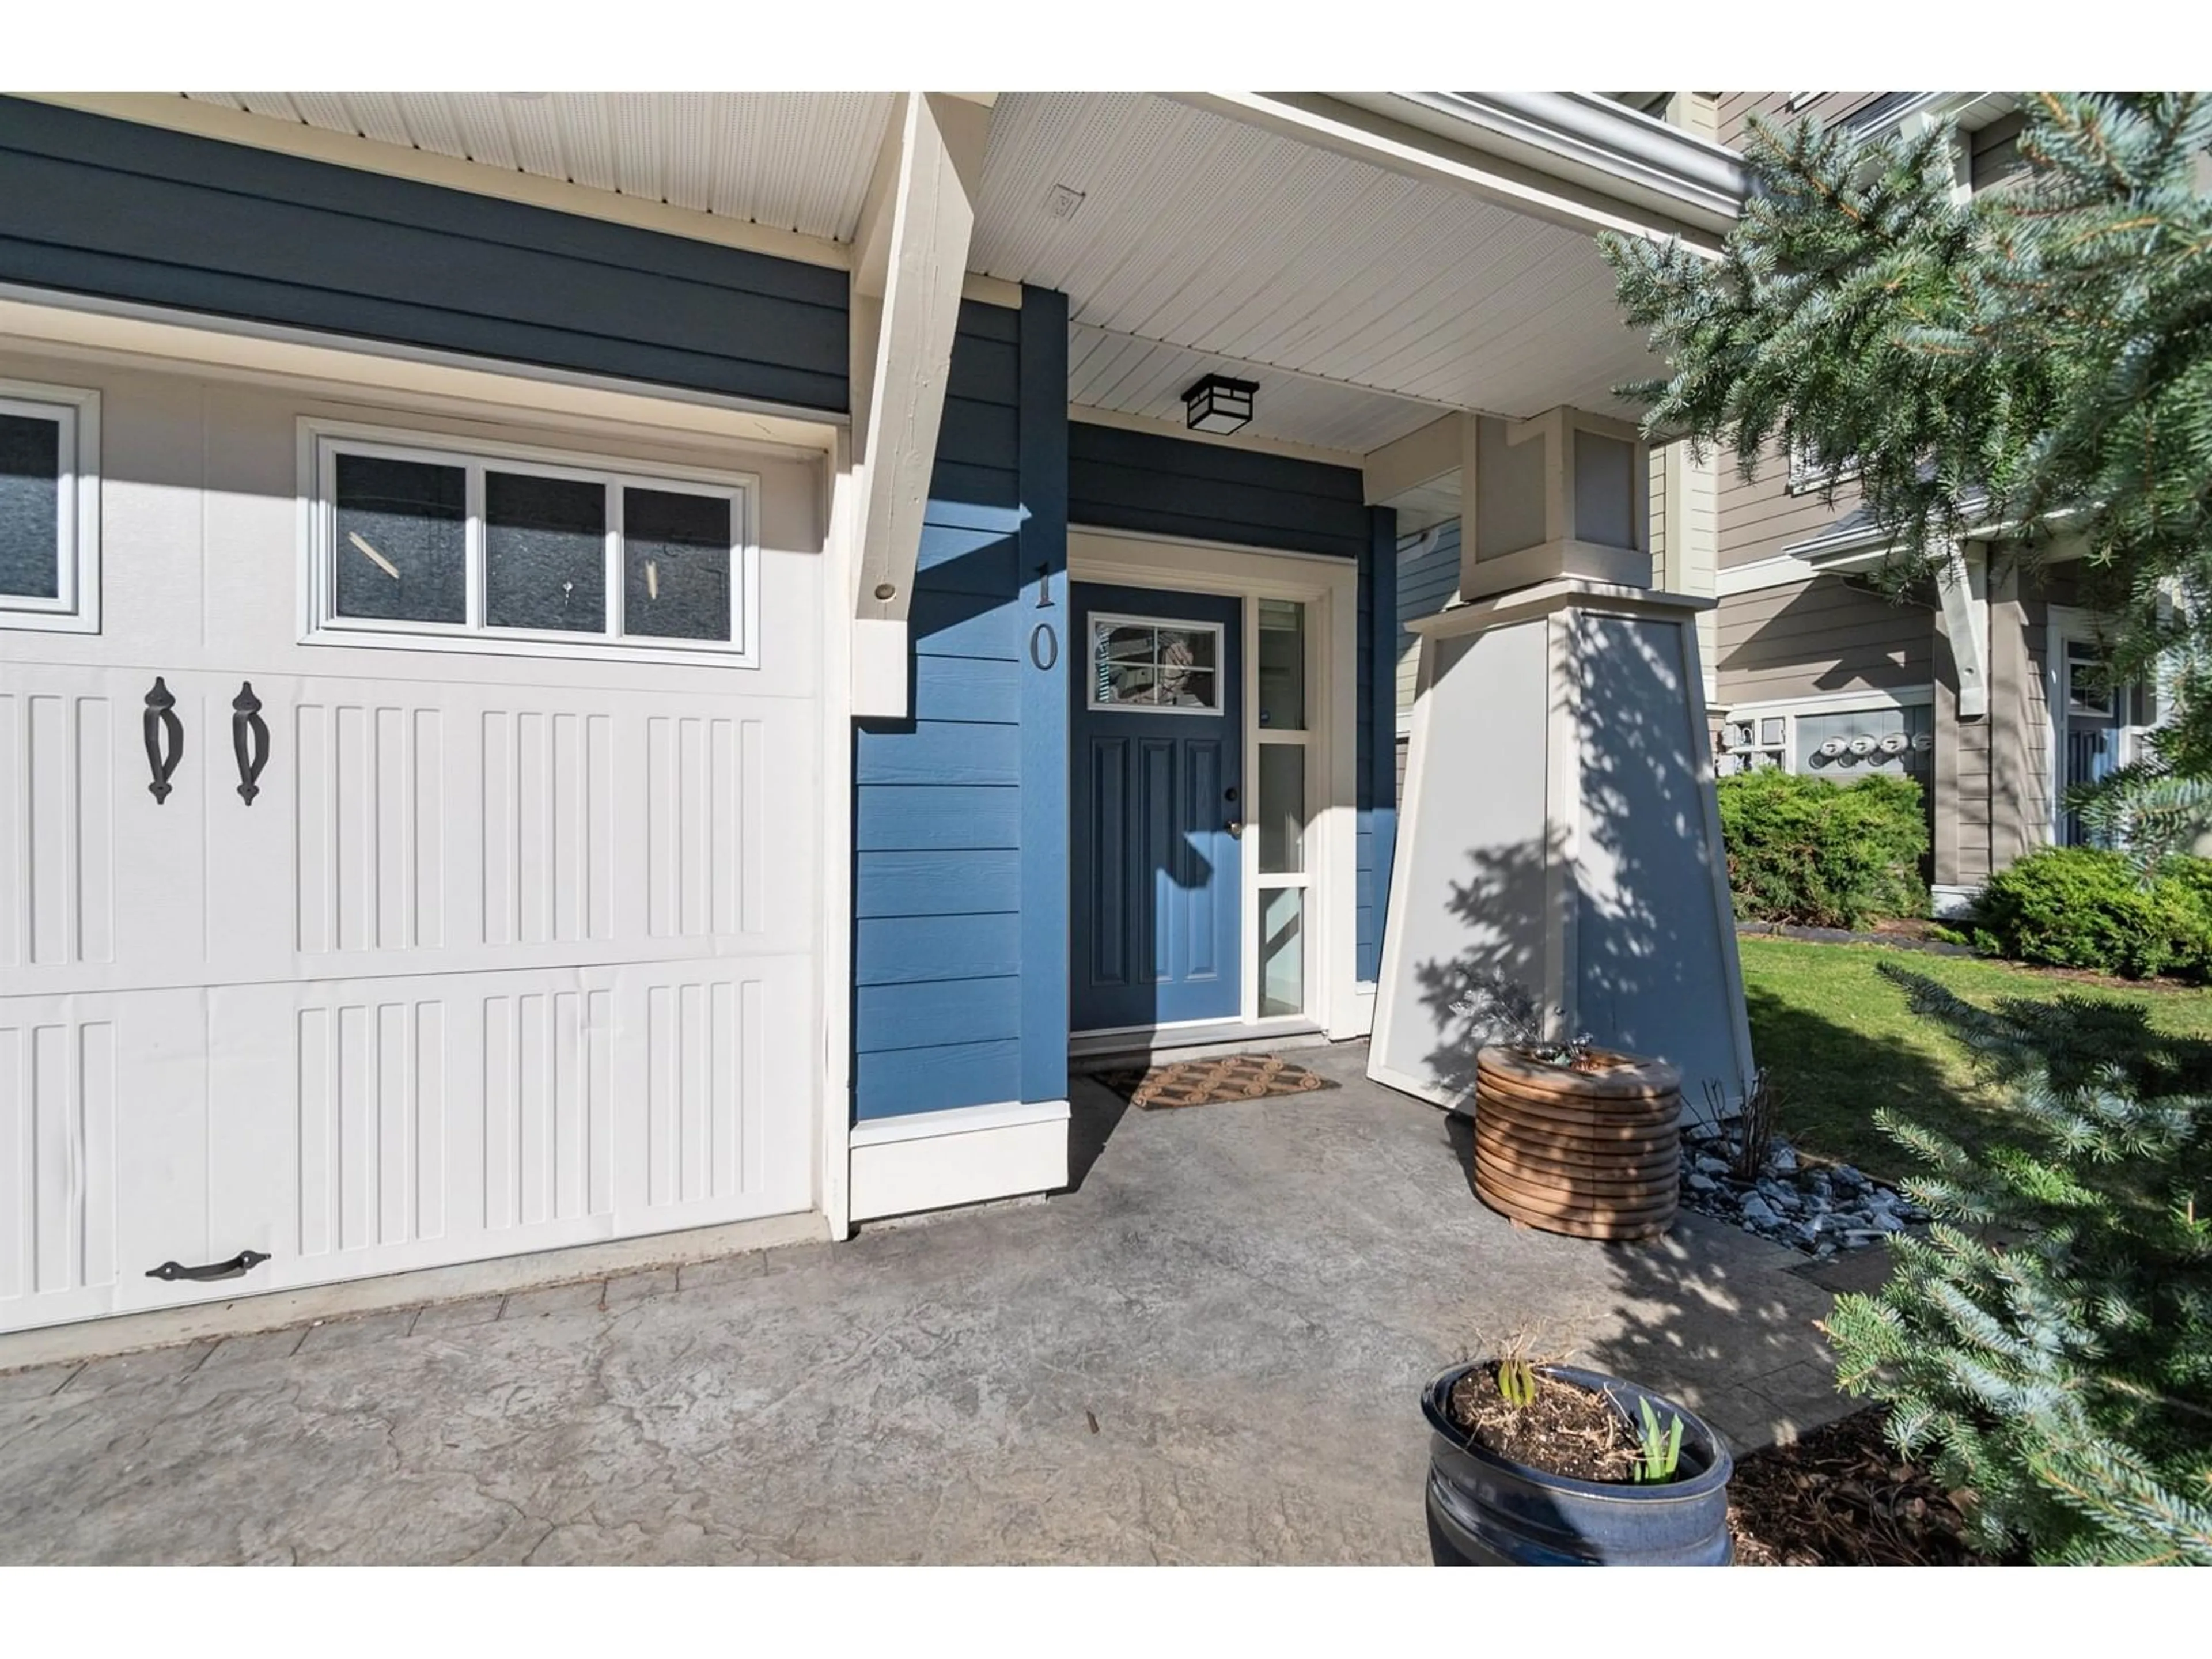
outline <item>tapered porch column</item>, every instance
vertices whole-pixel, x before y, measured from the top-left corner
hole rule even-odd
[[[1706,1111],[1706,1082],[1733,1109],[1753,1070],[1711,762],[1695,619],[1713,600],[1651,590],[1647,505],[1648,453],[1632,426],[1565,407],[1522,422],[1474,416],[1463,422],[1461,590],[1455,605],[1420,623],[1417,691],[1370,1067],[1376,1079],[1449,1107],[1471,1106],[1475,1049],[1492,1036],[1479,988],[1500,975],[1540,999],[1552,1031],[1671,1061],[1682,1068],[1689,1110]]]

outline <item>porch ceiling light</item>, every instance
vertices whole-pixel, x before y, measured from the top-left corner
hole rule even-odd
[[[1210,374],[1186,389],[1182,394],[1187,413],[1187,426],[1191,429],[1213,434],[1234,433],[1252,421],[1257,384]]]

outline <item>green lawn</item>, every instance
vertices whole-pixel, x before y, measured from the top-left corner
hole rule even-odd
[[[1972,1146],[2004,1109],[2000,1095],[1978,1082],[1968,1056],[1936,1025],[1909,1012],[1903,991],[1875,971],[1886,960],[1936,981],[1970,1001],[1986,1006],[2007,996],[2048,997],[2063,991],[2145,1005],[2154,1028],[2177,1035],[2212,1038],[2212,991],[2154,985],[2117,990],[2000,963],[1871,945],[1825,945],[1778,939],[1742,938],[1740,945],[1754,1054],[1773,1080],[1778,1133],[1810,1154],[1846,1161],[1889,1180],[1908,1172],[1907,1157],[1871,1121],[1875,1108],[1889,1105]]]

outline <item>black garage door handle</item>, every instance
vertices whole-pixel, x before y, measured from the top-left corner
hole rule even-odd
[[[271,1258],[265,1254],[248,1249],[227,1261],[186,1267],[173,1260],[149,1271],[146,1276],[168,1281],[179,1280],[209,1281],[240,1277]]]

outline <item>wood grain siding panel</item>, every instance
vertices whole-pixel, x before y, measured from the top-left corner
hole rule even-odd
[[[1781,555],[1790,544],[1811,536],[1859,504],[1857,489],[1847,483],[1828,501],[1816,490],[1794,494],[1788,489],[1788,460],[1776,447],[1762,454],[1755,480],[1742,478],[1735,453],[1722,450],[1717,457],[1718,564],[1723,568]],[[1782,91],[1722,93],[1717,105],[1717,135],[1722,144],[1741,149],[1749,117],[1757,112],[1776,125],[1810,117],[1832,125],[1884,94],[1867,92],[1822,93],[1796,112],[1784,109],[1791,94]]]
[[[1780,556],[1794,544],[1816,534],[1858,506],[1860,495],[1855,484],[1841,485],[1832,501],[1825,501],[1817,489],[1790,492],[1786,458],[1771,450],[1762,456],[1756,478],[1742,478],[1734,453],[1722,453],[1717,465],[1718,555],[1723,568]]]
[[[1999,186],[2027,173],[2028,164],[2020,152],[2018,141],[2027,122],[2024,112],[2015,112],[1998,118],[1968,135],[1971,185],[1976,192]]]
[[[1371,520],[1358,471],[1075,421],[1068,426],[1069,519],[1074,523],[1274,550],[1364,557]]]
[[[1724,598],[1718,607],[1718,684],[1722,705],[1791,699],[1857,690],[1895,690],[1929,684],[1933,673],[1934,621],[1930,610],[1855,587],[1838,576],[1819,576],[1798,586]]]
[[[1062,296],[1028,290],[1022,310],[963,304],[909,617],[915,656],[910,720],[862,722],[854,735],[854,1110],[860,1120],[1017,1100],[1066,1097],[1066,307]],[[1056,630],[1040,666],[1030,647],[1039,623]]]
[[[21,100],[0,98],[0,281],[660,384],[813,410],[844,411],[848,397],[848,277],[843,271]]]

